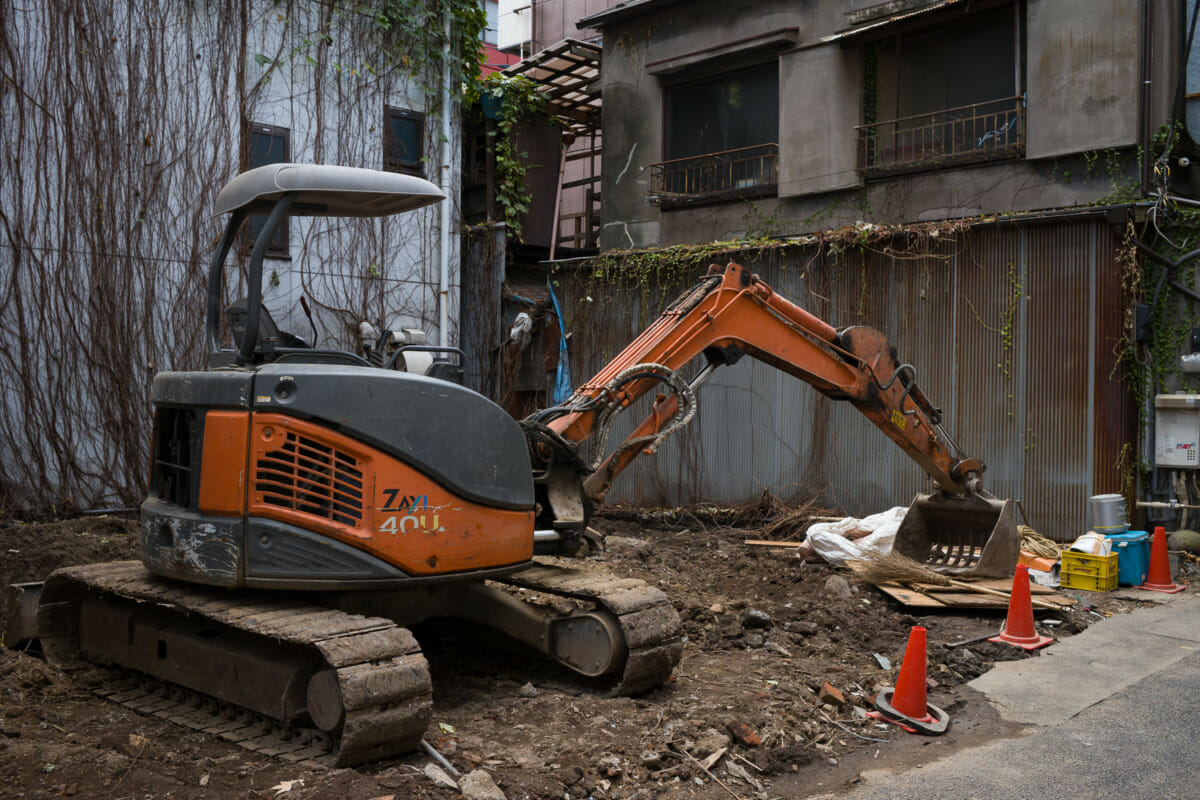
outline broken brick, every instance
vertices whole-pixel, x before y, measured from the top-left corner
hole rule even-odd
[[[841,709],[845,704],[844,694],[828,682],[824,682],[820,688],[818,695],[819,702],[829,704]]]
[[[749,726],[745,723],[738,720],[731,720],[726,726],[735,741],[739,744],[749,747],[756,747],[762,744],[761,737]]]

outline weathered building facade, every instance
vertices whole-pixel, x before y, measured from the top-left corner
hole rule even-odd
[[[603,31],[604,162],[601,246],[629,248],[729,238],[760,230],[789,234],[854,222],[902,223],[1084,205],[1124,196],[1141,186],[1145,167],[1137,153],[1152,150],[1154,134],[1167,122],[1184,31],[1182,4],[1171,0],[923,0],[704,1],[630,0],[579,21]]]
[[[1140,481],[1139,404],[1153,383],[1127,372],[1141,357],[1130,323],[1142,272],[1131,243],[1149,223],[1147,193],[1167,186],[1149,173],[1170,113],[1185,29],[1183,4],[1166,0],[934,0],[683,3],[670,0],[629,0],[579,21],[603,32],[604,149],[601,260],[561,266],[578,277],[569,315],[573,356],[595,359],[576,374],[603,363],[669,300],[670,291],[648,291],[667,273],[672,291],[687,285],[671,245],[750,262],[768,283],[838,328],[861,323],[884,330],[944,415],[963,450],[986,461],[989,489],[1020,500],[1029,523],[1053,538],[1072,539],[1086,524],[1089,495],[1130,489]],[[745,359],[705,383],[695,423],[617,483],[610,500],[643,504],[753,501],[766,490],[864,514],[907,501],[930,485],[927,477],[847,405],[833,402],[770,367]],[[635,411],[613,434],[627,432],[642,419]]]

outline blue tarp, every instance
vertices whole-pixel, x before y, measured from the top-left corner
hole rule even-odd
[[[572,392],[569,373],[568,354],[565,327],[565,323],[560,306],[553,288],[553,281],[548,279],[547,285],[554,308],[559,321],[560,333],[560,344],[558,364],[553,396],[553,403],[558,406],[571,396]]]

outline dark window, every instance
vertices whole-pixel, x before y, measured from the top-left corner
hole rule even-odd
[[[290,158],[290,135],[287,129],[255,123],[251,125],[248,140],[248,168],[260,167],[275,163],[289,162]],[[285,219],[274,235],[266,250],[267,256],[282,257],[289,257],[289,238],[290,229],[289,220]],[[256,241],[266,222],[267,215],[251,215],[247,221],[250,247]]]
[[[667,95],[667,136],[666,159],[671,160],[715,153],[778,142],[778,70],[777,61],[767,63],[700,82],[669,88]]]
[[[424,114],[409,110],[385,107],[384,144],[384,170],[423,175],[423,166]]]
[[[1004,6],[933,28],[904,33],[868,45],[864,112],[867,124],[859,129],[860,166],[871,173],[935,167],[999,157],[1019,157],[1023,152],[1024,108],[1019,70],[1020,34],[1019,19],[1014,6]]]
[[[777,183],[779,93],[778,66],[776,60],[696,82],[671,87],[666,90],[665,162],[651,165],[651,202],[666,207],[774,194]]]

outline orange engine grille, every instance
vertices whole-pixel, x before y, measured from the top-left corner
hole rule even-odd
[[[258,459],[256,467],[255,488],[263,503],[317,516],[351,527],[357,526],[363,518],[363,472],[357,459],[330,446],[292,432],[287,432],[282,446]]]

